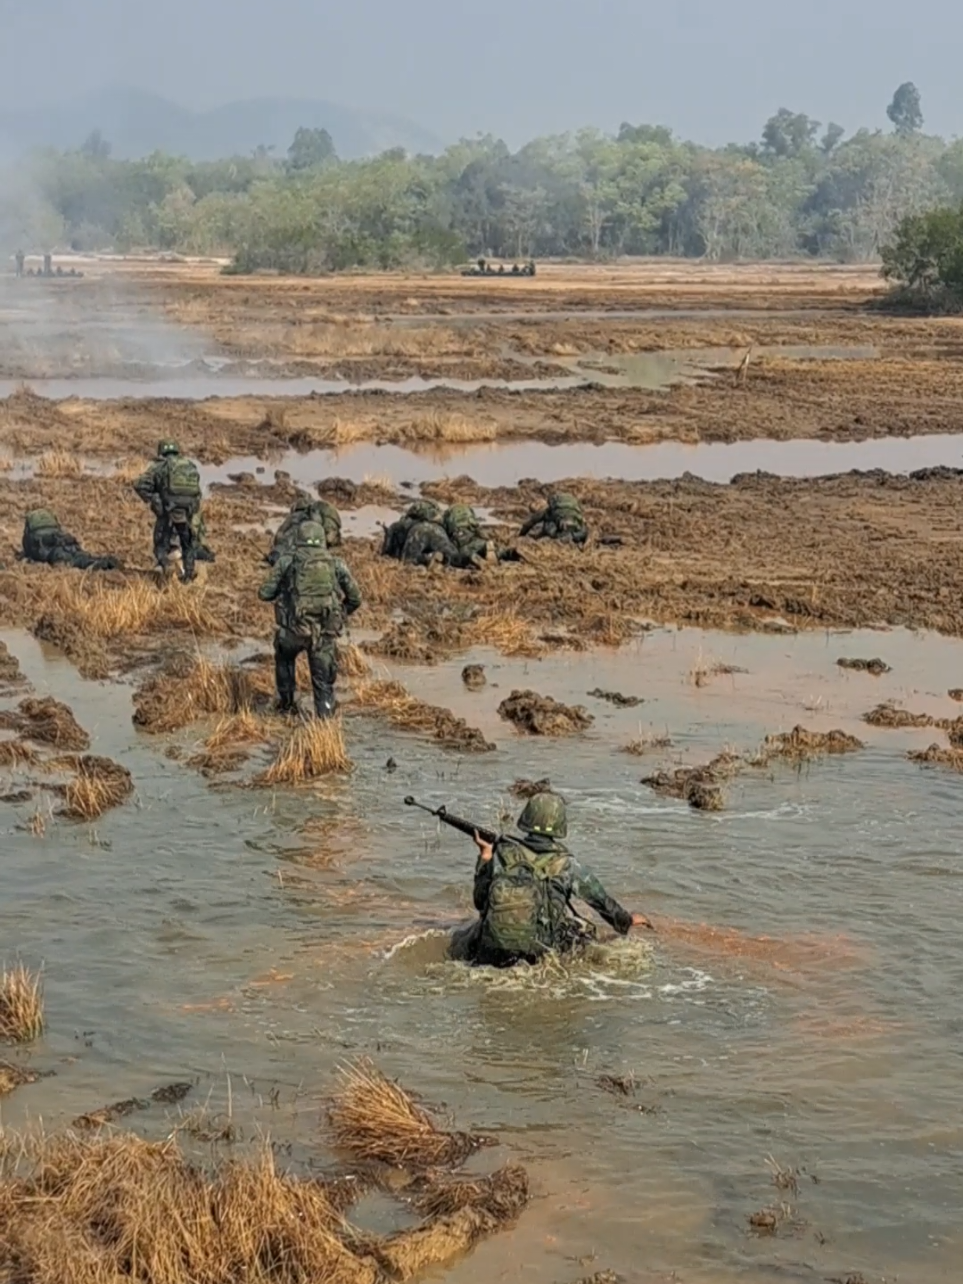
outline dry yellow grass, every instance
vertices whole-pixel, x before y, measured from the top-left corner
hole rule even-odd
[[[42,976],[38,973],[32,973],[21,963],[10,969],[5,969],[0,976],[0,1040],[17,1043],[28,1042],[40,1036],[44,1026]]]
[[[492,646],[506,656],[538,657],[545,654],[546,648],[535,636],[530,625],[513,613],[506,611],[481,614],[470,621],[469,630],[472,641],[477,644]]]
[[[425,1169],[457,1163],[490,1140],[473,1134],[441,1130],[426,1110],[415,1102],[407,1091],[387,1078],[368,1058],[362,1058],[354,1064],[343,1068],[341,1089],[329,1105],[328,1116],[334,1144],[361,1160],[386,1163],[398,1167]]]
[[[107,811],[123,802],[133,791],[132,777],[127,769],[109,759],[93,756],[84,756],[79,759],[77,776],[64,787],[64,807],[61,813],[66,817],[89,821],[97,818]]]
[[[397,425],[392,435],[393,440],[401,442],[435,442],[466,443],[494,441],[498,434],[496,424],[490,420],[469,419],[465,415],[434,409],[418,416],[407,423]]]
[[[134,723],[148,732],[161,733],[176,730],[206,716],[221,714],[233,718],[252,714],[256,705],[272,688],[269,679],[254,670],[230,663],[214,662],[202,656],[176,658],[143,684],[134,697]],[[251,724],[238,722],[231,725],[233,733],[240,736],[242,727],[250,729]],[[229,734],[228,727],[223,727],[222,735]]]
[[[223,748],[247,744],[264,743],[268,738],[268,728],[265,722],[248,709],[243,709],[241,712],[230,714],[219,721],[204,743],[207,750],[215,752]]]
[[[71,452],[63,450],[54,450],[43,454],[37,461],[35,467],[35,472],[37,476],[48,478],[73,479],[81,477],[85,471],[82,460],[78,456]]]
[[[299,725],[280,746],[274,761],[254,783],[267,786],[303,784],[327,775],[351,771],[352,764],[347,752],[341,718],[323,719],[312,718]]]
[[[187,587],[173,580],[162,588],[144,579],[129,580],[122,584],[107,583],[97,577],[62,577],[50,584],[45,599],[46,608],[75,622],[80,629],[102,639],[172,630],[185,630],[200,636],[214,636],[224,631],[223,623],[207,605],[205,588]]]
[[[18,739],[10,739],[8,740],[0,740],[0,766],[16,769],[36,762],[38,755],[36,750],[31,746]]]
[[[394,725],[405,730],[430,734],[445,746],[468,752],[486,752],[496,747],[486,740],[479,729],[469,726],[464,719],[456,717],[449,709],[431,705],[410,694],[403,684],[395,680],[369,679],[355,683],[353,690],[353,704],[364,712],[382,714]]]

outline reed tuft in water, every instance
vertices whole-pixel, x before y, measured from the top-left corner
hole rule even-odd
[[[342,1088],[329,1105],[328,1114],[332,1137],[336,1145],[361,1160],[381,1162],[400,1167],[424,1169],[458,1163],[475,1150],[490,1143],[490,1139],[469,1133],[446,1131],[438,1127],[427,1110],[417,1104],[405,1089],[390,1080],[366,1057],[341,1070]]]
[[[298,726],[280,746],[274,761],[254,783],[265,785],[300,785],[330,774],[348,772],[353,768],[345,743],[341,718],[319,719],[313,718]]]
[[[33,973],[21,963],[10,969],[5,969],[0,976],[0,1040],[13,1043],[27,1043],[39,1037],[44,1027],[42,978],[39,973]]]

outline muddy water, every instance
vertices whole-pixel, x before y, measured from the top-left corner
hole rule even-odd
[[[309,485],[332,474],[358,482],[375,477],[395,486],[466,475],[483,486],[514,486],[523,478],[536,478],[547,483],[574,477],[617,478],[629,481],[671,479],[690,473],[709,481],[727,482],[738,474],[760,470],[780,476],[812,477],[855,470],[883,469],[897,474],[934,466],[963,467],[963,434],[943,434],[917,437],[876,439],[862,442],[782,441],[758,440],[728,444],[704,443],[690,446],[672,442],[641,446],[612,442],[596,445],[581,443],[553,445],[531,441],[432,446],[416,451],[393,445],[364,444],[305,453],[289,452],[273,461],[273,466],[289,472],[298,485]],[[233,458],[223,465],[202,467],[204,483],[226,482],[231,474],[255,471],[261,462],[253,456]],[[260,475],[269,484],[272,471]]]
[[[52,820],[43,838],[22,831],[34,804],[3,808],[4,874],[0,927],[5,953],[46,965],[49,1033],[31,1059],[57,1075],[20,1090],[4,1103],[5,1122],[42,1114],[49,1127],[106,1101],[143,1093],[167,1078],[197,1077],[196,1098],[310,1148],[321,1097],[339,1060],[363,1052],[467,1121],[492,1128],[531,1169],[538,1197],[515,1232],[485,1244],[449,1277],[552,1283],[586,1273],[572,1259],[641,1279],[638,1263],[697,1283],[883,1275],[925,1283],[958,1279],[963,1133],[959,1110],[959,1003],[963,964],[958,925],[963,898],[957,778],[911,767],[902,752],[940,733],[866,731],[867,751],[797,770],[775,766],[736,781],[725,813],[705,817],[641,788],[637,778],[662,760],[617,752],[635,734],[668,729],[677,746],[662,757],[698,760],[727,743],[740,749],[791,725],[857,728],[859,713],[885,697],[944,715],[957,710],[944,692],[963,683],[963,646],[943,639],[896,633],[770,638],[660,631],[624,652],[520,662],[481,653],[490,685],[478,694],[461,690],[459,662],[400,673],[412,690],[459,708],[497,740],[497,753],[464,760],[360,717],[347,722],[354,774],[306,796],[212,789],[133,730],[125,688],[79,681],[69,666],[22,635],[3,635],[38,689],[68,700],[100,751],[123,759],[135,776],[137,799],[89,828]],[[666,925],[648,953],[637,943],[613,950],[566,976],[490,977],[443,963],[438,930],[468,910],[471,844],[399,804],[405,792],[495,821],[514,777],[547,775],[572,803],[570,840],[626,904],[653,912]],[[590,733],[572,743],[520,739],[494,712],[513,685],[585,703],[597,716]],[[796,1235],[760,1240],[745,1235],[746,1216],[776,1197],[763,1161],[771,1153],[783,1165],[805,1165]],[[838,655],[882,655],[894,671],[878,680],[836,668]],[[600,1072],[638,1075],[638,1095],[622,1103],[594,1086]],[[639,708],[622,711],[584,694],[597,686],[646,698]],[[750,670],[695,687],[690,672],[719,660]],[[745,934],[699,944],[677,921],[724,926]]]

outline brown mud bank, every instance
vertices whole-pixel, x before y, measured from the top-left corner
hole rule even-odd
[[[395,394],[378,390],[358,390],[335,394],[285,395],[284,380],[277,381],[277,394],[218,396],[216,380],[205,398],[145,396],[106,400],[77,397],[54,401],[26,388],[0,400],[0,449],[9,461],[67,449],[75,455],[132,469],[138,460],[150,458],[160,437],[171,436],[204,464],[222,464],[234,457],[276,458],[286,452],[334,449],[364,442],[420,449],[530,440],[552,444],[621,442],[629,445],[723,443],[758,440],[848,442],[882,438],[956,434],[962,430],[963,371],[953,363],[930,358],[808,362],[766,358],[752,364],[743,383],[726,370],[707,380],[655,390],[638,387],[607,387],[588,376],[579,386],[560,389],[482,387],[470,392],[444,388]]]

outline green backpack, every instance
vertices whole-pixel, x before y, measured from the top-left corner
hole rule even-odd
[[[201,489],[199,472],[193,461],[183,456],[178,455],[168,458],[162,479],[162,491],[165,502],[170,508],[193,507],[201,498]]]
[[[553,939],[554,913],[550,886],[551,880],[564,872],[567,856],[560,852],[536,853],[519,841],[509,840],[498,844],[494,858],[498,863],[489,890],[488,903],[481,934],[486,945],[509,954],[532,955],[550,947]]]
[[[27,513],[25,520],[25,532],[35,537],[47,532],[60,529],[60,524],[57,518],[48,510],[38,508]]]
[[[569,493],[557,493],[550,496],[549,507],[549,518],[562,529],[580,529],[584,523],[584,519],[581,507],[578,500]]]
[[[470,506],[460,503],[455,503],[444,513],[443,526],[450,539],[458,545],[462,545],[480,536],[481,529],[476,515]]]
[[[318,547],[298,547],[294,553],[289,597],[290,601],[289,626],[302,633],[310,633],[313,627],[320,627],[322,632],[336,631],[340,620],[340,601],[334,561],[325,549]]]
[[[338,509],[327,501],[319,500],[315,506],[319,513],[320,521],[324,529],[328,548],[340,547],[342,540],[342,520]]]

